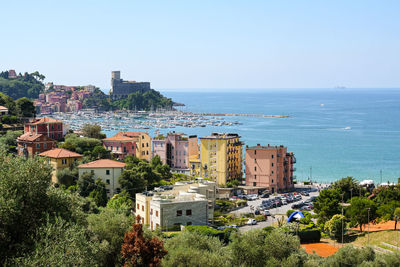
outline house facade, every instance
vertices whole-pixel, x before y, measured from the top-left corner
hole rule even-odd
[[[64,126],[62,121],[47,117],[36,119],[35,119],[25,124],[24,129],[24,133],[31,133],[42,134],[52,139],[57,140],[61,140],[64,136]]]
[[[122,162],[106,159],[102,159],[84,164],[78,165],[79,175],[80,180],[84,173],[89,172],[94,174],[95,179],[101,179],[106,185],[107,196],[110,198],[114,195],[121,192],[121,187],[119,181],[119,177],[121,176],[126,164]]]
[[[43,152],[56,148],[56,141],[42,134],[38,134],[29,132],[27,132],[17,138],[17,152],[19,156],[32,157]]]
[[[115,135],[111,137],[102,140],[104,148],[108,150],[118,159],[123,160],[127,156],[131,155],[143,160],[150,161],[151,159],[151,138],[148,134],[144,132],[124,131],[120,131]]]

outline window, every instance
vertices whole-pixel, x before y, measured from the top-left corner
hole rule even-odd
[[[257,167],[255,165],[254,170],[257,171]]]
[[[108,179],[106,179],[106,184],[110,185],[108,184],[110,184],[110,180]]]
[[[156,217],[158,217],[158,213],[159,214],[157,210],[156,212]]]
[[[51,125],[51,129],[54,130],[54,125]]]
[[[106,149],[109,150],[109,147],[107,145]]]
[[[256,157],[254,160],[255,163],[257,163]]]
[[[274,183],[274,180],[272,178],[272,183]]]
[[[134,146],[132,146],[132,150],[134,150]]]
[[[59,131],[61,129],[61,125],[59,123],[58,127]]]
[[[106,189],[106,193],[109,194],[110,193],[110,189]]]
[[[110,175],[110,170],[106,170],[106,175]]]
[[[116,149],[117,149],[118,152],[119,149],[118,145]]]
[[[142,211],[144,211],[144,205],[142,205]]]
[[[256,182],[253,182],[253,186],[256,186]]]
[[[65,165],[67,164],[67,159],[62,159],[62,164]]]
[[[146,147],[149,147],[149,143],[146,143]]]
[[[182,216],[182,210],[177,210],[177,216]]]
[[[58,138],[61,138],[61,133],[58,133]]]
[[[274,171],[272,171],[272,174],[274,174]]]
[[[191,216],[192,214],[192,210],[190,209],[191,210],[186,210],[186,214],[187,216]]]
[[[274,158],[274,155],[271,155],[272,158]]]
[[[144,135],[142,135],[142,139],[144,139]]]
[[[111,146],[111,152],[113,150],[113,146]]]
[[[91,173],[94,174],[94,170],[91,170]]]
[[[257,176],[255,174],[254,177],[255,181],[257,178]]]
[[[159,226],[158,222],[157,224],[156,222],[156,228],[160,227]]]
[[[142,218],[142,224],[144,224],[144,218]]]
[[[47,148],[47,144],[45,142],[43,145],[44,150],[45,149]]]
[[[187,225],[192,225],[192,222],[187,222]]]
[[[36,144],[36,148],[39,149],[40,149],[40,144]]]
[[[144,148],[144,143],[142,143],[142,148]]]
[[[138,203],[137,205],[137,209],[139,210],[140,209],[140,205]]]
[[[153,209],[151,209],[150,212],[151,216],[153,213]]]
[[[118,194],[122,191],[120,190],[122,189],[118,188],[116,190]]]
[[[256,155],[256,150],[254,150],[254,154]]]

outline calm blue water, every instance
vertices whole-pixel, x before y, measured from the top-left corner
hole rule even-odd
[[[284,145],[288,147],[288,151],[294,152],[297,159],[296,170],[297,181],[309,179],[311,166],[313,181],[330,182],[345,176],[353,176],[359,180],[373,179],[379,183],[381,168],[383,176],[383,182],[396,181],[400,174],[400,90],[366,90],[342,89],[300,90],[249,91],[245,92],[162,92],[167,96],[178,102],[187,104],[182,110],[197,112],[217,112],[290,115],[290,118],[229,117],[225,117],[227,121],[241,121],[243,125],[219,127],[162,129],[161,133],[172,130],[200,136],[208,135],[212,132],[232,132],[239,133],[246,144],[251,145],[261,144]],[[149,134],[154,135],[153,129]],[[345,130],[348,125],[351,129]]]

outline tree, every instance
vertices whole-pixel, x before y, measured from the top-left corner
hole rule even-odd
[[[101,207],[105,207],[108,201],[106,189],[106,185],[101,179],[97,179],[95,182],[95,186],[94,190],[90,192],[89,197],[90,198],[92,198],[95,202],[97,206]]]
[[[318,215],[318,223],[323,225],[327,221],[334,215],[337,214],[341,213],[341,208],[339,204],[341,201],[341,197],[340,192],[336,189],[326,189],[321,191],[314,204],[315,209],[314,210]]]
[[[119,183],[120,183],[122,189],[129,193],[130,197],[135,199],[135,194],[144,191],[146,187],[147,183],[145,179],[139,174],[134,170],[129,170],[125,169],[119,179]]]
[[[131,210],[132,210],[133,205],[133,201],[130,198],[128,193],[124,190],[121,193],[117,194],[116,194],[109,200],[107,204],[107,208],[110,208],[115,210],[120,211],[126,214],[127,215],[129,215]]]
[[[100,245],[99,243],[88,238],[86,229],[81,225],[70,223],[60,218],[56,217],[54,222],[48,220],[44,226],[38,229],[32,252],[26,254],[22,257],[14,259],[12,265],[19,266],[98,266],[98,256],[97,256]]]
[[[377,214],[382,220],[386,221],[395,219],[395,212],[397,208],[400,208],[400,201],[393,200],[388,203],[383,203],[377,207]],[[398,223],[395,223],[395,231],[397,226],[396,224]]]
[[[339,240],[344,232],[345,226],[344,228],[345,220],[345,216],[337,214],[330,219],[330,220],[326,222],[324,226],[324,230],[332,237],[336,238],[336,240]]]
[[[163,164],[159,155],[157,155],[153,157],[150,162],[150,165],[157,174],[163,179],[170,179],[172,176],[171,169],[170,171],[170,166],[167,164]]]
[[[394,212],[395,224],[395,230],[397,229],[397,225],[398,221],[400,218],[400,208],[398,207],[397,207]]]
[[[338,190],[342,193],[344,193],[344,201],[347,202],[351,197],[352,196],[360,196],[360,191],[362,196],[365,190],[365,189],[360,186],[357,180],[352,177],[348,176],[348,177],[335,181],[332,186],[332,189],[336,189]]]
[[[84,197],[88,197],[91,192],[96,188],[94,177],[94,174],[90,172],[84,172],[81,176],[78,182],[79,190],[79,194]]]
[[[32,101],[25,97],[24,97],[17,99],[15,103],[16,103],[16,107],[17,111],[19,117],[26,118],[34,117],[36,112],[35,106],[34,105]]]
[[[137,216],[137,223],[133,224],[131,232],[125,233],[124,240],[121,251],[122,259],[124,266],[160,266],[162,258],[167,254],[167,250],[164,249],[162,241],[155,237],[151,238],[146,238],[143,233],[143,229],[141,224],[139,222],[141,217]]]
[[[16,153],[17,142],[17,138],[24,133],[21,131],[7,131],[4,135],[0,136],[0,147],[2,147],[8,153]]]
[[[57,171],[56,175],[58,180],[61,185],[66,185],[64,186],[68,187],[75,184],[79,177],[78,170],[77,168],[72,169],[72,170],[68,168],[64,168]]]
[[[107,150],[102,146],[95,146],[91,154],[93,159],[110,159],[111,157],[111,151]]]
[[[21,254],[29,248],[34,236],[36,230],[40,227],[49,204],[49,199],[47,191],[51,181],[51,176],[52,168],[42,158],[27,159],[20,157],[14,157],[1,154],[0,157],[0,266],[8,258]]]
[[[75,134],[68,134],[65,136],[65,140],[61,145],[60,143],[59,147],[81,154],[84,154],[86,151],[90,155],[96,146],[102,146],[102,144],[101,140],[95,138],[81,137]]]
[[[213,266],[224,267],[233,266],[230,254],[230,250],[225,247],[219,238],[203,234],[197,231],[190,232],[185,230],[178,235],[166,240],[165,247],[168,251],[168,254],[162,259],[162,265],[167,267],[184,266]]]
[[[101,126],[97,124],[91,124],[85,123],[82,128],[81,130],[84,136],[90,138],[103,139],[107,136],[103,133],[101,133]]]
[[[122,244],[123,243],[124,235],[129,229],[133,222],[132,217],[128,216],[120,210],[107,207],[107,208],[102,209],[100,213],[96,214],[91,214],[87,217],[88,225],[88,230],[93,234],[93,238],[102,244],[100,253],[102,261],[102,266],[121,266],[121,257],[120,253]]]
[[[360,231],[362,231],[362,225],[368,223],[376,217],[376,204],[371,200],[367,198],[361,197],[354,197],[351,204],[347,209],[346,212],[349,218],[350,218],[350,222],[354,225],[358,224],[360,228]],[[368,213],[369,215],[369,221],[368,218]],[[369,208],[369,213],[368,211]]]

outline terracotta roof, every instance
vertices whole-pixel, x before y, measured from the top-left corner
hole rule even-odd
[[[23,134],[16,139],[19,141],[32,141],[30,142],[34,141],[44,135],[35,133],[28,132]],[[47,141],[55,141],[52,139],[47,137]]]
[[[41,156],[53,158],[74,158],[81,157],[83,156],[79,154],[62,148],[56,148],[39,154],[39,156]]]
[[[107,159],[102,159],[98,160],[84,164],[79,165],[78,168],[121,168],[125,167],[126,164],[125,163]]]
[[[3,106],[0,106],[0,110],[7,110],[9,109]]]
[[[144,132],[134,131],[120,131],[114,136],[122,136],[133,137],[137,137],[143,134],[148,134]]]
[[[44,117],[42,118],[33,120],[30,124],[35,125],[45,123],[62,123],[62,121],[60,120],[55,119],[48,117]]]
[[[134,141],[136,140],[130,137],[123,136],[119,136],[115,135],[115,136],[103,139],[103,141]]]

